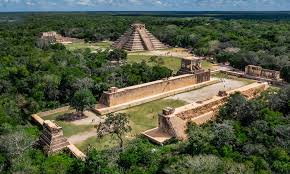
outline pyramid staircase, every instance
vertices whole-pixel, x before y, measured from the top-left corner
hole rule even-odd
[[[117,41],[113,43],[113,48],[122,49],[124,49],[130,51],[142,51],[146,50],[150,51],[157,50],[166,49],[167,47],[162,43],[146,29],[144,24],[133,24],[130,29],[121,36]]]

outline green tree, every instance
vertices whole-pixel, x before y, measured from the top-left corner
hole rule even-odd
[[[223,121],[223,123],[215,123],[213,127],[214,139],[213,141],[214,143],[217,147],[221,147],[227,145],[229,146],[234,144],[236,138],[235,135],[234,129],[231,122],[229,121]]]
[[[97,131],[98,137],[102,137],[108,133],[110,133],[117,136],[119,140],[119,145],[121,149],[123,149],[124,139],[123,141],[123,136],[127,133],[131,131],[131,127],[129,124],[129,120],[127,114],[123,113],[113,113],[115,114],[109,113],[111,114],[108,114],[106,119],[104,123],[100,124]]]
[[[142,169],[148,171],[146,172],[154,173],[157,171],[159,162],[158,161],[160,158],[160,152],[157,148],[147,140],[141,139],[137,139],[129,144],[124,151],[120,153],[118,161],[118,164],[123,168],[128,171],[136,170],[136,168],[136,167],[140,167]],[[137,169],[137,170],[141,170],[139,169]]]
[[[70,102],[70,106],[71,106],[77,110],[77,111],[82,113],[85,109],[88,109],[94,107],[95,103],[96,105],[96,100],[92,93],[89,89],[83,88],[85,89],[81,89],[77,91],[76,91],[72,98]]]
[[[289,82],[290,84],[290,66],[284,66],[281,70],[281,78],[287,82]]]
[[[186,146],[185,149],[186,152],[193,155],[204,153],[211,151],[212,147],[211,142],[213,140],[214,136],[212,132],[208,129],[207,128],[203,128],[193,124],[189,124],[188,127],[187,131],[188,137],[188,141]]]
[[[52,174],[56,173],[63,174],[67,173],[70,168],[72,164],[73,159],[68,156],[69,155],[63,154],[59,154],[51,156],[50,156],[46,159],[42,165],[43,172],[48,174]]]
[[[263,106],[262,105],[259,101],[253,100],[247,101],[246,98],[238,93],[236,93],[231,95],[229,100],[219,112],[219,119],[231,119],[240,120],[242,124],[246,125],[250,124],[261,116],[260,111]]]
[[[253,169],[252,169],[248,166],[228,160],[224,161],[218,157],[213,155],[197,155],[197,156],[190,157],[192,156],[187,156],[181,157],[174,161],[170,166],[166,166],[162,171],[163,173],[168,174],[182,174],[187,173],[191,174],[200,173],[204,174],[217,173],[253,173]]]
[[[116,154],[109,154],[102,152],[98,151],[94,148],[90,148],[89,150],[88,148],[87,156],[84,162],[78,159],[75,159],[72,164],[68,172],[68,173],[91,174],[116,174],[120,173],[116,167],[117,166],[112,165],[112,162],[109,158],[115,155]]]
[[[127,58],[127,52],[121,49],[116,49],[112,50],[110,53],[109,51],[108,60],[113,61],[119,61],[126,60]]]

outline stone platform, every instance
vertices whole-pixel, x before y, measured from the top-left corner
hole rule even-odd
[[[157,144],[162,145],[167,141],[168,141],[172,138],[174,138],[171,135],[165,132],[164,132],[157,127],[157,128],[152,129],[148,130],[142,134],[144,135],[151,141]]]
[[[247,98],[253,98],[257,96],[269,87],[268,83],[255,83],[232,90],[227,91],[220,94],[226,94],[222,95],[213,96],[212,98],[198,103],[196,102],[174,109],[175,108],[165,108],[158,116],[158,127],[141,133],[147,138],[153,142],[162,145],[167,141],[172,138],[177,138],[175,139],[183,140],[187,138],[185,131],[187,128],[187,123],[191,122],[195,123],[199,125],[203,124],[215,118],[216,114],[221,106],[226,103],[230,95],[236,92],[239,92]]]

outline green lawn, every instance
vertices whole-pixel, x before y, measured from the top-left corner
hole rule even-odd
[[[173,73],[175,73],[180,69],[181,63],[181,59],[176,57],[164,56],[158,56],[158,58],[161,58],[164,62],[164,64],[163,65],[172,70],[173,70]],[[150,65],[154,65],[155,64],[149,61],[152,56],[146,55],[132,55],[128,54],[128,63],[132,63],[136,62],[139,63],[144,60],[145,61]],[[210,62],[206,61],[202,61],[201,66],[202,64],[202,68],[206,69],[205,70],[209,69],[214,65]]]
[[[205,60],[206,61],[202,61],[201,64],[202,68],[204,68],[206,70],[210,69],[211,67],[212,69],[213,63],[210,62]]]
[[[103,42],[99,42],[95,43],[95,45],[100,47],[101,48],[107,49],[111,48],[112,42],[110,41],[101,41]]]
[[[41,117],[45,120],[54,120],[54,122],[58,124],[58,125],[62,127],[65,137],[69,137],[71,136],[79,133],[88,131],[94,127],[91,125],[76,125],[72,123],[63,121],[56,121],[56,119],[57,117],[66,113],[71,113],[76,111],[74,110],[68,110],[68,111],[56,114],[53,114],[45,117]]]
[[[131,133],[135,134],[139,134],[139,133],[152,128],[157,127],[158,121],[158,113],[162,111],[162,109],[169,106],[174,108],[182,106],[188,103],[179,100],[167,99],[162,99],[160,100],[155,101],[147,103],[146,103],[142,105],[130,108],[126,110],[122,111],[123,112],[127,113],[131,122],[132,129],[133,129]]]
[[[125,143],[131,140],[142,132],[152,128],[157,127],[158,123],[158,113],[162,111],[162,109],[168,106],[176,108],[184,105],[188,103],[178,100],[164,99],[163,99],[151,102],[125,110],[121,111],[127,113],[129,116],[130,122],[131,128],[132,126],[132,131],[126,135],[125,139]],[[106,149],[117,146],[118,145],[118,141],[117,137],[109,135],[108,135],[100,139],[96,139],[96,137],[94,137],[90,138],[82,143],[76,145],[82,150],[84,150],[90,145],[98,149]]]
[[[170,69],[175,73],[179,70],[181,62],[181,59],[176,57],[157,56],[159,57],[157,58],[161,58],[164,62],[164,64],[163,65]],[[130,55],[129,53],[128,58],[128,63],[132,63],[136,62],[139,63],[143,61],[143,60],[150,65],[154,65],[154,63],[150,62],[149,61],[152,56],[144,55]]]
[[[63,131],[65,137],[69,137],[76,134],[80,134],[78,133],[89,131],[94,128],[92,125],[75,125],[71,123],[62,121],[55,121],[58,125],[62,127]]]
[[[65,45],[65,46],[67,49],[72,51],[78,49],[84,49],[88,48],[92,51],[99,49],[109,49],[112,43],[113,42],[107,41],[101,41],[103,42],[92,43],[78,42],[70,44]]]
[[[58,113],[56,114],[52,114],[48,116],[42,117],[42,119],[47,120],[56,120],[56,116],[57,117],[61,115],[64,115],[66,113],[71,113],[76,111],[74,109],[70,109],[70,110],[63,112]]]

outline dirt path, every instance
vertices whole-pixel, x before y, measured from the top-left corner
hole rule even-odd
[[[82,142],[88,139],[89,138],[96,136],[97,136],[97,133],[96,129],[92,129],[89,131],[80,133],[72,136],[68,138],[68,141],[73,144],[77,144]]]
[[[72,124],[79,125],[98,125],[101,121],[102,119],[94,113],[90,111],[85,111],[84,114],[86,117],[86,118],[79,120],[78,120],[71,122]]]
[[[195,58],[199,58],[197,57],[192,54],[185,51],[179,52],[172,50],[157,50],[153,51],[140,52],[128,53],[131,55],[139,55],[156,56],[166,56],[171,57],[186,58],[190,58],[188,57]]]

